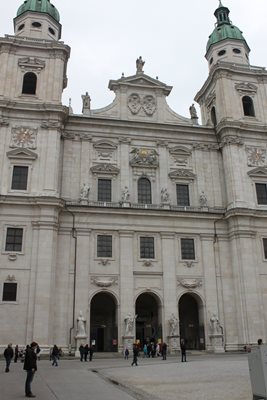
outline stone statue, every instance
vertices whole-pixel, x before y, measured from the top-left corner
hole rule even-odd
[[[81,96],[82,98],[83,104],[82,113],[84,114],[88,114],[90,113],[91,105],[91,99],[87,91],[86,94]]]
[[[211,333],[213,334],[222,335],[222,326],[221,326],[218,318],[216,313],[213,313],[210,319],[210,323]]]
[[[125,335],[133,335],[134,324],[137,317],[137,315],[133,316],[130,312],[129,314],[127,314],[124,320],[125,322]]]
[[[84,183],[81,189],[80,194],[80,199],[83,200],[88,200],[90,188],[89,185],[88,185]]]
[[[199,202],[202,207],[206,207],[207,205],[207,198],[204,192],[205,191],[202,191],[199,197]]]
[[[86,321],[82,314],[82,312],[81,310],[77,319],[77,337],[86,337],[85,325]]]
[[[141,73],[143,72],[143,68],[145,63],[146,62],[142,60],[142,56],[140,56],[136,61],[136,71],[137,73]]]
[[[162,203],[166,203],[169,202],[169,194],[167,188],[162,188],[161,191],[161,201]]]
[[[178,320],[172,312],[170,319],[169,318],[170,332],[170,336],[175,336],[177,333]]]
[[[196,119],[198,118],[196,109],[194,104],[192,104],[189,108],[191,119]]]
[[[130,194],[127,186],[126,185],[122,191],[122,201],[124,202],[128,202],[130,197]]]

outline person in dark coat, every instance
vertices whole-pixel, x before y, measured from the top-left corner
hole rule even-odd
[[[15,354],[14,363],[18,363],[17,362],[19,355],[19,349],[17,344],[15,347]]]
[[[182,338],[180,346],[181,348],[181,362],[186,362],[186,345],[184,340]]]
[[[7,348],[4,351],[4,356],[6,361],[6,365],[5,372],[9,372],[9,368],[11,363],[11,361],[14,355],[14,350],[13,352],[12,344],[8,344]]]
[[[161,350],[162,356],[162,360],[166,360],[167,352],[167,344],[164,342],[162,345],[162,352]]]
[[[81,344],[79,348],[80,356],[80,361],[82,362],[84,358],[85,352],[84,346]]]
[[[93,349],[94,351],[92,344],[89,348],[89,361],[92,361],[93,353],[94,352]]]
[[[84,361],[87,362],[88,355],[89,351],[89,347],[87,343],[84,348]]]
[[[35,374],[37,370],[37,359],[36,350],[38,345],[36,342],[32,342],[30,346],[26,350],[24,365],[24,370],[28,371],[27,372],[27,376],[25,384],[25,396],[30,398],[37,397],[32,393],[31,388],[31,384],[33,380]]]
[[[131,365],[133,366],[135,364],[137,366],[138,366],[137,362],[137,358],[139,353],[138,348],[135,344],[133,347],[133,360]]]
[[[51,355],[52,359],[52,366],[58,366],[59,352],[59,350],[57,346],[55,345],[54,344]]]

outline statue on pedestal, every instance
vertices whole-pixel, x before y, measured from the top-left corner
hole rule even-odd
[[[172,312],[170,319],[169,318],[170,332],[170,336],[176,336],[177,334],[178,320]]]
[[[133,335],[134,326],[137,315],[133,316],[130,312],[129,315],[128,313],[124,319],[125,325],[125,336]]]
[[[77,319],[77,332],[76,339],[77,337],[81,337],[85,338],[87,337],[85,329],[85,325],[86,321],[82,314],[82,312],[81,310]]]
[[[84,183],[81,189],[80,194],[80,200],[87,200],[88,202],[89,193],[90,189],[89,185],[88,185]]]
[[[138,59],[137,57],[136,64],[136,72],[139,73],[143,73],[143,68],[145,63],[146,62],[142,60],[142,56],[141,55]]]
[[[87,91],[86,94],[81,96],[82,98],[83,104],[82,113],[85,114],[90,114],[91,104],[91,99]]]

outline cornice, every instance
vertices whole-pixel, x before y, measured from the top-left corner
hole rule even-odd
[[[12,195],[0,195],[0,204],[3,205],[13,205],[22,207],[23,206],[47,206],[56,207],[61,209],[64,208],[64,204],[65,204],[64,200],[55,197],[41,196],[16,196]]]

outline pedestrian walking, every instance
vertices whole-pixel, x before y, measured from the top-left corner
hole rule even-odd
[[[9,371],[9,366],[10,368],[11,361],[14,355],[14,351],[13,350],[11,342],[4,351],[4,355],[6,363],[6,365],[5,372],[8,373]]]
[[[55,345],[54,344],[51,355],[52,361],[52,366],[56,366],[56,367],[58,366],[59,354],[59,350],[57,346]]]
[[[32,398],[37,397],[32,393],[31,389],[31,385],[35,374],[37,370],[37,359],[36,350],[38,345],[36,342],[32,342],[31,344],[26,350],[24,365],[24,370],[26,370],[27,374],[26,380],[25,383],[25,396],[28,397]]]
[[[161,349],[162,353],[162,360],[166,360],[167,352],[167,344],[164,342],[162,345],[162,351]]]
[[[90,345],[89,350],[89,361],[92,361],[93,353],[94,351],[92,350],[94,350],[92,345]]]
[[[134,365],[138,366],[137,361],[138,353],[139,355],[138,349],[136,345],[134,345],[133,348],[133,360],[131,365],[133,366]]]
[[[87,343],[84,348],[84,361],[87,362],[88,355],[89,351],[89,347]]]
[[[186,362],[186,347],[185,340],[182,339],[181,342],[180,346],[181,348],[181,362]]]
[[[127,359],[128,360],[129,355],[129,351],[127,347],[124,352],[124,359]]]
[[[80,356],[80,361],[82,362],[84,358],[84,353],[85,355],[84,350],[84,346],[81,344],[79,348]]]
[[[15,354],[14,363],[18,363],[17,362],[19,355],[19,349],[17,344],[15,347]]]

